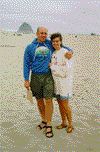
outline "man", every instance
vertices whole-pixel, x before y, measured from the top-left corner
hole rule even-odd
[[[42,121],[39,126],[37,127],[41,129],[46,128],[46,137],[51,138],[49,137],[53,137],[53,133],[51,124],[53,109],[53,105],[52,101],[54,90],[54,83],[52,75],[50,70],[49,65],[51,58],[51,56],[53,52],[53,48],[50,40],[47,39],[48,34],[48,30],[44,27],[39,27],[37,30],[37,34],[36,32],[37,37],[31,44],[26,47],[24,55],[24,78],[25,80],[24,85],[28,90],[30,86],[33,94],[36,98],[38,107],[41,117]],[[72,55],[71,51],[70,53],[66,54],[66,57],[70,59]],[[29,80],[30,70],[31,72],[31,81],[29,81]]]

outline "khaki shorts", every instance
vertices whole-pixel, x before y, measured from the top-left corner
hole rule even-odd
[[[38,99],[44,98],[47,99],[52,99],[54,94],[54,82],[51,72],[50,72],[46,74],[33,74],[32,72],[31,76],[31,80],[30,85],[32,92],[33,96],[34,96]]]

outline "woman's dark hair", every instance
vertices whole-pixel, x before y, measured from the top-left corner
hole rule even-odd
[[[58,32],[56,33],[51,34],[50,38],[52,42],[54,40],[52,39],[58,38],[56,37],[60,38],[61,43],[62,41],[62,35]],[[62,47],[62,44],[61,45]]]

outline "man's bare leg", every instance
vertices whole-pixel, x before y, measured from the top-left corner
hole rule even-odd
[[[38,108],[42,121],[45,121],[45,104],[43,98],[39,99],[37,99],[37,104]]]
[[[45,119],[47,123],[47,125],[51,125],[52,116],[53,112],[53,106],[52,99],[46,99],[45,102]]]
[[[46,99],[45,102],[46,103],[45,108],[45,120],[47,121],[46,134],[47,137],[52,137],[53,135],[51,123],[53,111],[53,106],[52,99]]]

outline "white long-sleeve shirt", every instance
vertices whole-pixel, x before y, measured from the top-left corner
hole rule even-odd
[[[59,49],[61,50],[54,50],[56,51],[52,54],[51,63],[51,69],[54,80],[55,86],[55,94],[58,94],[62,96],[67,97],[72,95],[72,91],[73,77],[73,61],[72,57],[69,61],[65,56],[65,53],[69,51],[64,48]]]

